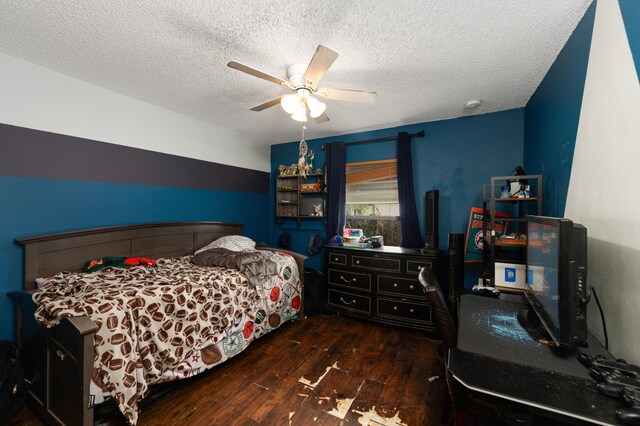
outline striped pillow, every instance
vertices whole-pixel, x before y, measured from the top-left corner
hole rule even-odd
[[[204,247],[201,248],[194,253],[197,254],[203,251],[213,248],[223,248],[234,251],[241,251],[248,252],[255,251],[255,247],[256,243],[252,240],[250,238],[238,235],[231,235],[229,236],[225,236],[218,239]]]

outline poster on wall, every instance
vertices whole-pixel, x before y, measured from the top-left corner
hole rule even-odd
[[[465,262],[482,262],[483,254],[483,248],[486,241],[490,241],[491,231],[490,219],[488,219],[485,235],[483,235],[483,214],[489,216],[490,212],[487,210],[483,213],[483,208],[472,207],[470,214],[469,222],[466,236],[465,253]],[[496,218],[494,222],[495,232],[495,237],[498,238],[506,233],[507,221],[498,219],[499,218],[505,218],[510,216],[508,213],[496,212]]]

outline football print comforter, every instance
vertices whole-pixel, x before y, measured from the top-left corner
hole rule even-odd
[[[300,275],[294,259],[289,254],[264,251],[265,256],[277,264],[277,274],[260,280],[260,285],[251,284],[244,274],[234,269],[194,265],[190,256],[158,260],[155,265],[126,268],[106,268],[97,273],[60,273],[46,280],[33,297],[38,306],[35,313],[37,322],[48,327],[56,325],[62,318],[74,316],[89,316],[98,326],[95,336],[94,369],[90,393],[95,405],[112,396],[130,424],[136,424],[138,416],[138,402],[148,394],[148,386],[155,383],[189,377],[212,367],[241,352],[254,340],[274,329],[297,313],[301,304]]]

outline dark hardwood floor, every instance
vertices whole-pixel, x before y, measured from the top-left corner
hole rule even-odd
[[[442,363],[436,352],[436,342],[421,332],[406,330],[338,316],[319,316],[283,325],[280,329],[254,342],[241,354],[208,372],[186,380],[156,386],[155,394],[144,403],[138,424],[142,426],[162,424],[171,425],[386,425],[440,425],[443,397],[447,393]],[[25,407],[11,424],[18,425],[41,425],[41,421]],[[103,423],[110,424],[121,422],[117,415],[103,419]]]

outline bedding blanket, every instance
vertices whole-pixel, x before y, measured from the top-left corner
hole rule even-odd
[[[268,252],[261,251],[249,252],[244,252],[234,251],[223,248],[212,248],[197,254],[192,258],[192,262],[197,265],[204,266],[219,266],[233,269],[237,269],[244,273],[252,284],[256,286],[262,285],[265,280],[277,273],[277,263],[272,260]]]
[[[135,424],[138,417],[138,401],[147,395],[150,384],[187,377],[212,367],[241,352],[254,339],[276,328],[295,314],[300,306],[300,276],[295,260],[285,253],[262,252],[273,262],[277,273],[258,286],[251,284],[245,275],[236,269],[194,265],[190,256],[171,259],[159,259],[156,264],[147,267],[107,268],[97,273],[61,273],[44,280],[43,287],[32,296],[37,305],[35,318],[41,324],[50,328],[66,317],[88,315],[96,324],[93,378],[91,384],[91,393],[96,403],[112,396],[130,424]]]

